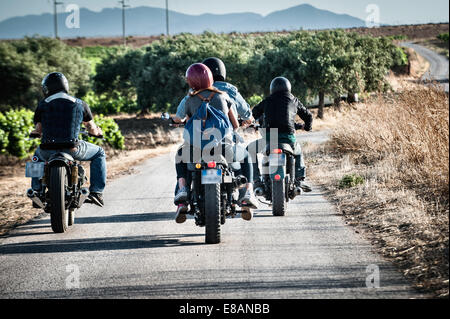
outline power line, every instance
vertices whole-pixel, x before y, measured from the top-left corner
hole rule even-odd
[[[54,33],[56,40],[58,37],[58,29],[57,12],[57,6],[63,4],[63,2],[58,2],[57,0],[53,0],[54,4]]]
[[[169,5],[168,0],[166,0],[166,32],[168,37],[170,35],[169,28]]]
[[[126,1],[128,0],[120,0],[119,2],[122,6],[122,22],[123,40],[123,45],[126,46],[126,29],[125,14],[125,10],[127,7],[131,7],[128,5],[126,5]]]

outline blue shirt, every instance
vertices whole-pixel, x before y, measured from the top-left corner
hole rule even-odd
[[[233,102],[232,110],[236,113],[244,120],[249,120],[252,116],[252,112],[249,105],[241,95],[236,87],[226,82],[218,81],[214,83],[214,87],[221,91],[226,92],[234,103]],[[180,103],[177,109],[176,118],[182,119],[186,118],[186,109],[185,105],[186,101],[190,96],[186,96]]]

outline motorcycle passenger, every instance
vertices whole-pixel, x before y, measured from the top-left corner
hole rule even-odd
[[[55,72],[46,75],[42,82],[42,88],[45,98],[39,103],[34,115],[35,130],[30,134],[41,136],[41,144],[36,150],[35,155],[39,160],[44,161],[48,160],[51,156],[57,153],[62,152],[69,154],[76,160],[81,161],[91,161],[90,186],[90,194],[88,199],[91,203],[104,207],[103,192],[106,185],[106,156],[103,148],[87,142],[78,139],[80,132],[80,127],[82,122],[90,134],[94,136],[102,136],[104,132],[94,123],[92,113],[88,105],[83,101],[69,95],[69,84],[67,78],[61,73]],[[41,191],[42,186],[39,178],[32,178],[32,188],[36,191]]]
[[[307,131],[312,131],[313,117],[311,113],[291,92],[291,84],[289,80],[283,77],[277,77],[271,82],[270,89],[270,96],[253,108],[253,115],[257,118],[263,117],[266,130],[265,137],[267,146],[270,142],[270,129],[278,129],[278,143],[284,143],[288,144],[293,148],[295,157],[295,184],[300,187],[306,192],[312,192],[311,187],[305,182],[306,176],[306,170],[300,144],[298,143],[295,135],[297,126],[295,120],[297,115],[305,122],[303,129]],[[262,186],[261,183],[259,168],[257,162],[254,166],[254,171],[255,181],[259,184],[255,188]]]
[[[226,81],[227,73],[225,64],[218,58],[212,57],[204,60],[202,64],[206,65],[212,72],[214,82],[213,87],[228,94],[229,98],[233,101],[232,110],[237,118],[238,114],[242,121],[243,126],[252,124],[254,120],[250,106],[241,95],[236,87]],[[244,189],[240,190],[239,203],[250,203],[251,208],[256,208],[255,203],[256,201],[253,194],[253,166],[248,164],[252,162],[248,152],[244,151],[240,152],[236,148],[235,144],[235,152],[243,154],[244,158],[239,158],[238,161],[243,162],[241,174],[247,177],[248,181],[249,181]],[[190,95],[187,95],[179,104],[175,118],[173,119],[175,123],[182,123],[186,117],[186,102]]]
[[[235,114],[232,109],[234,103],[226,93],[219,90],[213,86],[213,77],[209,68],[205,64],[197,63],[189,67],[186,74],[187,81],[191,89],[189,96],[185,102],[185,111],[187,121],[195,114],[205,100],[209,101],[210,106],[220,111],[229,118],[234,130],[239,129],[239,124]],[[178,184],[178,190],[176,194],[174,202],[178,206],[176,220],[177,223],[184,223],[186,220],[186,214],[188,211],[187,203],[190,184],[188,180],[189,174],[187,167],[187,163],[193,159],[182,159],[183,149],[187,148],[191,149],[193,146],[186,142],[178,151],[176,165]],[[233,144],[231,137],[225,137],[225,141],[222,143],[223,147],[223,153],[233,152],[233,148],[227,147]],[[242,170],[248,174],[251,174],[251,166],[248,162],[247,167]],[[255,206],[255,200],[253,195],[248,202],[248,206],[252,205]],[[243,214],[243,219],[251,220],[251,211],[246,215]],[[245,176],[250,180],[251,176]],[[227,158],[231,157],[223,155]],[[244,163],[242,166],[246,166]]]

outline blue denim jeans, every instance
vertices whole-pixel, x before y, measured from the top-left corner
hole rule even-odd
[[[35,155],[42,161],[46,161],[53,155],[56,153],[63,152],[71,155],[76,161],[90,161],[90,192],[103,193],[106,185],[106,177],[107,173],[106,160],[106,155],[103,148],[81,140],[75,150],[43,150],[39,148],[36,150]],[[41,181],[37,178],[32,178],[32,188],[37,191],[41,191]]]

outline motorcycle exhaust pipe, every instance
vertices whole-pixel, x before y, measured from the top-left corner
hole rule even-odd
[[[40,199],[37,195],[37,192],[36,192],[31,188],[27,190],[27,197],[31,199],[33,203],[34,203],[42,209],[45,209],[45,207],[41,200]]]
[[[236,177],[234,181],[235,185],[236,188],[239,189],[243,188],[248,182],[246,177],[242,176],[237,176],[239,177]]]
[[[294,191],[295,196],[299,196],[302,195],[302,189],[300,187],[296,187]]]
[[[79,203],[78,208],[82,208],[81,207],[84,203],[90,194],[89,190],[87,189],[89,188],[82,188],[81,191]]]
[[[258,196],[263,196],[264,194],[264,190],[260,187],[258,187],[255,191],[255,195]]]

